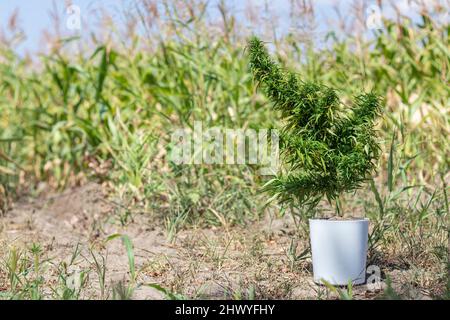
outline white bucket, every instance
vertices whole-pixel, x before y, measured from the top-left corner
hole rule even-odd
[[[323,284],[322,280],[325,280],[333,285],[348,285],[349,281],[354,285],[365,283],[366,273],[366,263],[368,236],[368,231],[369,219],[341,220],[315,219],[310,219],[310,234],[313,266],[314,280],[317,283]]]

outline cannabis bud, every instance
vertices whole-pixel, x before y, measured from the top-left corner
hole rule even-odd
[[[249,42],[250,68],[256,81],[260,83],[266,95],[274,104],[274,109],[280,111],[283,122],[283,127],[280,133],[280,147],[284,169],[263,187],[283,204],[288,203],[302,206],[306,205],[314,207],[324,195],[330,203],[337,200],[340,194],[357,189],[374,171],[380,148],[376,140],[375,121],[380,114],[380,98],[372,93],[364,93],[356,96],[351,106],[344,105],[340,100],[335,90],[324,85],[302,81],[295,73],[282,69],[270,56],[262,41],[253,36]]]

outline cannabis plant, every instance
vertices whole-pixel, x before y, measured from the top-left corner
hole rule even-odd
[[[302,81],[295,73],[283,69],[272,59],[261,40],[253,36],[249,42],[250,67],[255,79],[262,87],[266,95],[274,104],[274,109],[279,110],[283,121],[283,127],[280,132],[280,151],[283,162],[283,169],[263,187],[282,203],[302,207],[314,208],[324,196],[331,204],[336,205],[337,213],[340,214],[339,197],[343,192],[349,192],[358,188],[374,171],[380,148],[376,140],[374,123],[380,113],[380,98],[371,92],[357,95],[350,106],[341,102],[335,90],[322,84]]]

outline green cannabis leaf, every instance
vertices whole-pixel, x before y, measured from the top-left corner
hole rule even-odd
[[[252,37],[249,42],[250,68],[256,81],[260,83],[266,95],[274,104],[274,109],[279,110],[284,121],[280,136],[280,149],[284,165],[284,169],[264,186],[264,190],[270,193],[281,202],[302,206],[306,205],[315,206],[324,195],[330,203],[337,202],[340,194],[357,189],[375,171],[375,162],[378,158],[380,149],[376,139],[374,124],[380,113],[380,98],[373,93],[364,93],[356,96],[350,107],[344,106],[334,89],[320,84],[302,81],[295,73],[282,69],[270,56],[262,41],[256,37]]]

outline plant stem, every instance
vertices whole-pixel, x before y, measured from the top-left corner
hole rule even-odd
[[[336,207],[336,212],[337,216],[342,217],[343,215],[341,202],[340,197],[338,197],[335,199]]]
[[[291,214],[293,219],[296,230],[296,232],[298,232],[299,226],[297,221],[296,218],[294,210],[294,205],[291,204],[290,207]]]

